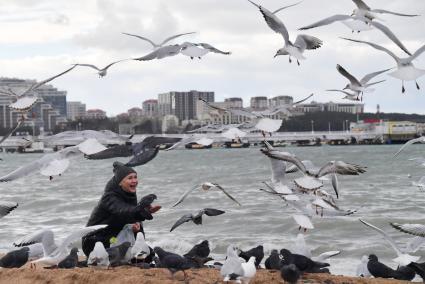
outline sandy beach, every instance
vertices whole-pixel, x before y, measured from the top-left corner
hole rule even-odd
[[[48,270],[43,268],[31,269],[26,266],[19,269],[0,269],[0,283],[6,283],[11,284],[15,283],[24,284],[29,283],[33,284],[38,283],[53,283],[57,284],[80,283],[88,284],[93,283],[134,283],[161,284],[182,283],[184,279],[183,273],[179,272],[175,274],[175,280],[171,279],[171,274],[165,269],[143,269],[135,267],[122,267],[106,270],[97,270],[90,268],[78,268],[70,270],[62,269],[52,269]],[[367,279],[356,277],[339,276],[326,274],[305,274],[298,283],[324,283],[328,284],[371,283],[376,283],[380,284],[387,283],[410,283],[406,281],[402,281],[382,279]],[[199,269],[195,270],[188,270],[185,283],[194,283],[205,284],[210,283],[218,284],[223,282],[218,270],[212,269]],[[284,283],[280,276],[280,272],[262,269],[257,272],[255,277],[250,283],[254,284],[277,283]]]

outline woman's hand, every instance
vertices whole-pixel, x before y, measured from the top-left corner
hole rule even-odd
[[[141,226],[139,222],[135,222],[137,223],[132,224],[132,231],[135,233],[139,232],[141,228]]]
[[[154,213],[161,209],[162,207],[159,205],[150,205],[149,210],[150,213]]]

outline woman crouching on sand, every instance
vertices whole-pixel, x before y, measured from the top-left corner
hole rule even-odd
[[[105,190],[98,204],[92,212],[87,224],[89,226],[104,224],[108,224],[107,227],[87,236],[82,239],[82,249],[86,256],[88,256],[98,241],[102,242],[105,248],[109,248],[115,238],[126,224],[132,224],[132,229],[135,235],[139,232],[144,233],[143,226],[141,221],[153,219],[152,213],[156,212],[162,207],[158,205],[152,205],[153,200],[157,198],[154,194],[150,194],[144,197],[137,203],[136,189],[138,184],[137,172],[132,168],[126,166],[119,162],[113,162],[113,168],[114,176],[110,179],[105,188]]]

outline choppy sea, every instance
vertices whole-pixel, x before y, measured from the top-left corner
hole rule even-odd
[[[270,163],[267,157],[260,153],[259,148],[242,149],[222,149],[161,151],[157,157],[147,164],[136,168],[139,176],[138,198],[150,193],[155,193],[162,208],[151,221],[144,222],[147,241],[151,246],[159,246],[178,253],[184,253],[196,243],[206,239],[210,241],[212,256],[223,261],[227,245],[235,244],[243,250],[262,244],[267,255],[274,248],[291,248],[299,231],[291,215],[293,211],[279,199],[259,191],[263,181],[271,179]],[[386,231],[402,247],[412,237],[392,229],[388,222],[406,222],[425,223],[425,193],[410,184],[425,174],[425,168],[408,158],[425,156],[425,145],[412,145],[395,158],[391,158],[400,145],[368,146],[285,147],[279,149],[296,154],[302,159],[309,159],[319,166],[330,160],[341,160],[367,167],[367,172],[359,176],[339,176],[340,190],[339,206],[344,209],[358,209],[357,213],[348,217],[326,218],[315,217],[313,221],[315,228],[304,233],[307,244],[315,255],[331,250],[342,250],[341,254],[330,259],[330,271],[335,274],[353,275],[362,255],[374,252],[386,265],[397,266],[390,260],[396,256],[394,251],[382,237],[358,221],[362,218]],[[70,168],[60,177],[56,177],[51,181],[38,173],[10,182],[0,184],[0,196],[2,200],[19,202],[19,207],[0,220],[0,253],[10,250],[15,239],[39,229],[52,229],[59,240],[77,228],[85,226],[91,211],[97,204],[106,183],[112,175],[112,162],[116,160],[126,162],[127,158],[103,160],[86,160],[81,157],[72,160]],[[170,208],[183,192],[197,184],[206,181],[217,182],[242,203],[242,207],[237,206],[220,192],[206,192],[196,191],[189,195],[185,201],[176,208]],[[0,153],[0,176],[5,174],[42,156],[44,154],[14,154]],[[215,217],[204,216],[203,225],[185,223],[170,233],[170,228],[180,216],[208,207],[224,210],[225,214]],[[425,262],[425,250],[419,250],[417,255],[422,255]],[[297,178],[300,174],[291,174],[288,178]],[[324,185],[327,190],[332,193],[331,185]]]

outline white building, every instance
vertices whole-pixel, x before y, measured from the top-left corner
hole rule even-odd
[[[330,102],[324,103],[312,101],[311,103],[305,104],[300,104],[295,107],[296,110],[304,113],[311,112],[322,112],[326,111],[333,112],[339,112],[352,113],[354,114],[359,113],[363,113],[364,111],[364,104],[360,103],[338,103]]]
[[[80,118],[84,118],[86,115],[86,105],[78,101],[68,101],[67,104],[67,118],[71,120],[75,120]]]

